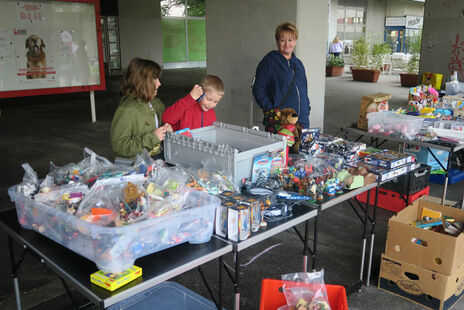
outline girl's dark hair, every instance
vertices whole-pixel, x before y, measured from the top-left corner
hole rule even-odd
[[[148,102],[154,98],[156,94],[154,80],[160,78],[161,74],[161,67],[155,62],[150,60],[138,58],[133,58],[130,62],[121,82],[120,93],[121,96],[133,95],[136,98],[143,100],[144,102]]]

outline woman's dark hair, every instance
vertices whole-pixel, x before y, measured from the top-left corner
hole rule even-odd
[[[130,62],[121,82],[120,93],[121,96],[133,95],[133,96],[146,102],[148,102],[154,98],[156,94],[156,90],[154,80],[160,78],[161,74],[161,67],[155,62],[150,60],[138,58],[133,58]]]

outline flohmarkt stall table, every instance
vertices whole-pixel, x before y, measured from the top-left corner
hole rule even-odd
[[[365,136],[370,138],[370,144],[376,147],[379,147],[386,142],[390,141],[399,143],[400,151],[404,149],[405,144],[415,145],[418,146],[425,147],[429,153],[445,172],[445,179],[442,197],[442,203],[443,205],[446,198],[450,166],[450,159],[452,154],[464,148],[464,144],[455,143],[449,142],[451,143],[439,142],[441,143],[426,142],[402,139],[397,137],[387,136],[382,134],[372,133],[365,130],[358,129],[354,123],[353,125],[349,126],[341,127],[341,131],[345,132],[345,139],[349,133],[350,134],[356,135],[359,137],[355,140],[358,141]],[[449,152],[448,153],[448,160],[445,167],[444,163],[441,162],[431,150],[432,149],[437,149]]]

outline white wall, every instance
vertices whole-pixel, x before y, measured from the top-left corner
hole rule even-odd
[[[276,45],[274,35],[275,29],[280,23],[285,21],[296,22],[296,0],[206,0],[207,73],[218,75],[223,81],[225,85],[225,95],[216,108],[217,118],[221,121],[248,127],[250,123],[250,108],[252,101],[251,84],[259,61],[271,50],[276,49]],[[255,102],[253,106],[254,124],[259,124],[262,120],[262,112]],[[326,35],[323,40],[325,45]]]
[[[327,42],[327,51],[328,53],[328,48],[336,35],[337,35],[337,16],[338,4],[338,0],[329,0],[329,24]]]
[[[130,1],[124,0],[118,0],[119,12],[120,39],[121,49],[122,67],[126,68],[131,59],[135,57],[139,57],[152,60],[161,65],[163,60],[162,55],[161,16],[160,1],[144,0],[134,0]]]
[[[387,6],[386,15],[387,17],[394,16],[403,16],[407,15],[414,16],[423,16],[424,8],[424,3],[418,2],[399,0],[391,0],[387,2]],[[429,1],[431,0],[427,0],[425,1]]]
[[[384,40],[385,14],[387,5],[385,0],[368,0],[367,4],[366,21],[366,33],[369,40],[376,43],[385,41]]]
[[[445,89],[444,81],[456,70],[459,74],[459,80],[464,82],[464,73],[455,62],[459,61],[464,62],[464,49],[461,47],[464,46],[464,1],[434,0],[427,0],[425,6],[422,43],[420,67],[420,72],[434,72],[444,74],[442,85],[442,89]],[[455,47],[456,43],[461,46],[457,50]]]
[[[325,86],[325,74],[326,42],[328,34],[328,0],[315,0],[311,1],[303,0],[297,0],[297,25],[299,32],[299,37],[296,49],[296,54],[304,64],[308,81],[308,92],[311,106],[310,119],[310,126],[323,128],[324,112]]]

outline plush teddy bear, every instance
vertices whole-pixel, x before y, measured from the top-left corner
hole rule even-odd
[[[287,137],[287,144],[289,149],[289,153],[298,155],[301,141],[302,126],[298,122],[298,116],[295,110],[291,108],[285,108],[280,110],[277,114],[279,118],[280,125],[278,130],[278,134],[282,135]]]

